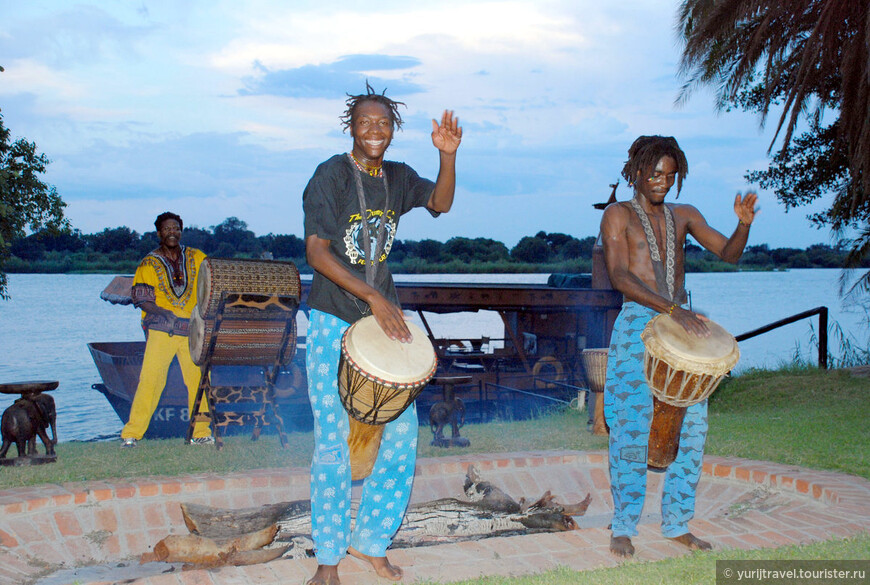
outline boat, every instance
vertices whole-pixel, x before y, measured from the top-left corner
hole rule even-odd
[[[611,330],[622,303],[622,295],[611,288],[598,257],[591,275],[550,275],[547,285],[505,284],[396,283],[402,309],[418,314],[440,361],[434,383],[451,376],[449,392],[464,402],[466,422],[485,422],[496,418],[525,419],[553,406],[575,401],[588,388],[580,357],[584,349],[608,346]],[[145,342],[94,342],[87,344],[103,382],[92,385],[105,396],[122,421],[127,421],[144,353]],[[294,358],[281,372],[276,382],[277,405],[287,432],[312,430],[313,422],[307,395],[304,359],[304,338],[299,337]],[[177,362],[173,362],[161,399],[145,438],[183,437],[188,427],[187,394]],[[429,324],[432,314],[482,311],[496,311],[504,324],[504,337],[437,338]],[[264,369],[250,366],[214,366],[213,385],[262,385]],[[417,399],[418,416],[422,425],[429,425],[429,409],[449,396],[445,384],[429,383]],[[130,304],[131,276],[116,276],[100,297],[115,304]],[[306,300],[311,276],[302,278],[302,303],[299,310],[308,315]]]

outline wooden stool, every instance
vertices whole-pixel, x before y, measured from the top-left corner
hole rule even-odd
[[[54,400],[51,396],[42,392],[54,390],[59,386],[59,381],[44,381],[40,380],[0,384],[0,394],[18,394],[22,397],[18,399],[4,411],[0,425],[0,434],[2,434],[2,447],[0,447],[0,465],[31,465],[55,462],[57,458],[54,447],[57,443],[56,422],[56,412]],[[13,443],[17,446],[18,457],[12,459],[6,458],[6,454]],[[37,435],[42,441],[46,450],[45,456],[37,453],[36,440]],[[50,440],[46,431],[50,427],[53,434]]]

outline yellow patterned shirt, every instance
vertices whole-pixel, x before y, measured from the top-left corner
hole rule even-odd
[[[189,319],[197,302],[197,279],[201,262],[207,257],[201,250],[182,246],[180,260],[175,266],[155,250],[146,256],[139,265],[134,276],[133,287],[133,299],[135,306],[139,307],[142,302],[152,300],[160,307],[172,311],[177,317]],[[146,326],[147,313],[143,311],[143,326]]]

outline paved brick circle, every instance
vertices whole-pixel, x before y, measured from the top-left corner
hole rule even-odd
[[[199,474],[180,477],[145,479],[130,483],[92,482],[13,489],[0,492],[0,585],[16,585],[34,581],[39,575],[59,569],[137,559],[166,535],[186,533],[178,503],[193,502],[220,507],[241,508],[309,497],[307,467],[224,475]],[[447,582],[485,575],[518,575],[535,573],[562,565],[578,570],[617,565],[620,561],[608,552],[611,503],[605,453],[597,452],[552,451],[419,459],[411,503],[460,495],[467,466],[474,464],[487,479],[514,497],[537,498],[549,489],[563,503],[579,502],[590,492],[593,500],[585,516],[577,519],[581,529],[572,532],[526,535],[391,551],[391,560],[405,569],[405,583],[424,579]],[[707,456],[697,499],[697,512],[690,528],[700,537],[710,540],[716,549],[776,547],[850,536],[870,531],[870,482],[859,477],[771,463]],[[282,559],[263,565],[167,573],[129,581],[138,585],[206,585],[302,583],[314,573],[315,561]],[[638,560],[657,560],[686,553],[685,549],[661,537],[659,532],[660,474],[650,474],[646,510],[635,542]],[[365,564],[349,558],[339,567],[343,582],[364,584],[380,582]],[[112,579],[80,583],[116,582]]]

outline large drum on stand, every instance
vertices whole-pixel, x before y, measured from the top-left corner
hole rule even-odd
[[[252,441],[257,439],[263,426],[271,424],[276,427],[282,446],[288,445],[275,399],[275,383],[282,367],[290,363],[296,351],[296,313],[299,305],[301,289],[298,271],[293,263],[263,260],[207,258],[200,265],[197,283],[197,305],[191,316],[188,340],[193,361],[203,370],[195,401],[186,441],[191,442],[195,422],[211,422],[217,449],[222,447],[221,429],[231,424],[253,424]],[[217,366],[255,366],[263,376],[262,384],[216,385],[212,383],[211,368]],[[201,407],[203,399],[207,401],[208,409]]]
[[[201,264],[197,285],[197,306],[191,317],[189,340],[193,361],[201,367],[207,360],[212,365],[273,365],[283,353],[282,366],[292,361],[296,347],[296,330],[295,313],[299,303],[301,288],[298,270],[293,263],[287,262],[241,259],[206,258]],[[289,335],[285,337],[285,330],[289,327]]]
[[[389,339],[372,315],[353,323],[343,334],[339,370],[339,394],[343,405],[350,417],[349,441],[352,480],[363,479],[370,474],[376,460],[384,425],[400,416],[415,399],[434,375],[437,367],[437,358],[433,347],[425,332],[411,322],[406,323],[414,339],[407,343]]]
[[[192,358],[195,364],[202,366],[207,359],[211,341],[215,337],[210,358],[211,365],[272,365],[283,351],[283,359],[281,365],[288,365],[294,357],[297,341],[297,330],[295,318],[291,320],[276,318],[262,318],[259,312],[253,311],[243,320],[222,319],[219,331],[215,329],[216,319],[204,319],[194,310],[190,320],[189,343]],[[290,328],[286,341],[286,349],[282,345],[286,327]]]
[[[712,334],[705,338],[692,335],[668,315],[659,314],[648,323],[641,335],[645,345],[644,370],[647,382],[653,395],[654,409],[649,438],[648,465],[655,468],[664,468],[674,461],[678,452],[681,427],[687,407],[698,403],[708,398],[727,374],[739,361],[739,349],[735,338],[719,325],[711,321],[706,322]]]

